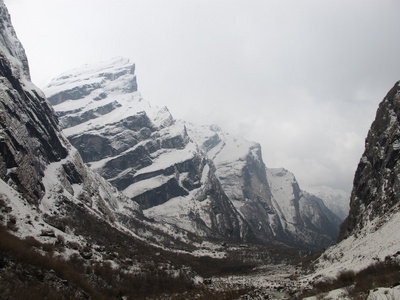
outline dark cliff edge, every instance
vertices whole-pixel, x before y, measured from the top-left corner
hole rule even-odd
[[[399,176],[400,172],[400,81],[398,81],[388,93],[380,104],[376,114],[376,118],[372,124],[365,142],[365,150],[360,160],[355,174],[353,188],[350,201],[350,211],[348,216],[342,224],[340,230],[338,241],[341,241],[365,226],[366,222],[370,221],[375,218],[381,217],[386,214],[390,214],[398,211],[400,202],[400,180]]]
[[[18,40],[12,27],[10,17],[5,6],[0,4],[0,41],[2,46],[0,50],[0,178],[9,184],[16,187],[19,192],[23,193],[32,204],[38,204],[44,193],[44,187],[41,181],[45,167],[49,163],[61,160],[68,155],[67,142],[59,132],[58,123],[53,110],[40,91],[30,83],[29,70],[25,53],[22,46]]]

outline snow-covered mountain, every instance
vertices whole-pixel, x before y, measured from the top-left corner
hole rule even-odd
[[[185,232],[165,229],[147,220],[137,203],[132,201],[103,178],[84,164],[79,153],[70,143],[61,131],[54,111],[41,90],[31,83],[25,52],[15,33],[7,10],[2,0],[0,6],[0,150],[0,190],[1,204],[11,209],[4,222],[11,219],[21,237],[29,235],[40,238],[41,230],[52,230],[68,239],[72,236],[54,227],[54,223],[59,223],[59,219],[71,218],[71,210],[78,208],[87,212],[87,214],[115,228],[120,228],[140,240],[146,239],[146,242],[164,246],[180,243],[174,236],[181,235],[186,244],[189,240]]]
[[[254,232],[261,240],[268,241],[275,240],[299,247],[306,245],[315,249],[331,244],[337,236],[340,220],[315,196],[302,192],[293,174],[285,169],[269,169],[265,167],[261,154],[261,146],[257,143],[247,141],[224,132],[217,126],[201,126],[183,122],[186,126],[189,135],[199,146],[213,163],[216,170],[216,175],[220,181],[223,188],[237,210],[251,225]]]
[[[309,187],[306,187],[305,190],[323,200],[324,204],[335,214],[343,221],[348,215],[350,207],[349,200],[350,202],[350,194],[347,192],[342,190],[336,189],[326,186],[313,186]]]
[[[287,236],[287,238],[300,244],[302,241],[306,241],[310,244],[314,244],[321,248],[331,243],[338,236],[338,228],[340,224],[340,219],[326,207],[321,199],[300,189],[294,174],[282,168],[267,169],[267,176],[269,184],[271,188],[273,198],[273,204],[280,217],[282,225]]]
[[[174,119],[166,107],[162,108],[153,107],[142,98],[137,88],[134,64],[123,58],[117,58],[107,62],[90,65],[63,73],[52,81],[44,90],[57,113],[62,127],[69,140],[80,152],[85,163],[105,178],[132,200],[140,204],[146,216],[167,224],[172,224],[197,235],[232,239],[238,241],[258,241],[284,244],[315,249],[331,244],[336,238],[339,224],[336,219],[329,217],[323,212],[326,208],[313,210],[314,216],[302,211],[303,207],[296,204],[301,199],[293,190],[293,185],[288,185],[287,199],[275,199],[268,182],[266,169],[262,159],[260,145],[225,133],[217,126],[201,126]],[[314,222],[322,218],[327,225],[323,231]],[[309,197],[309,201],[314,201],[313,207],[322,207],[321,202],[317,203]],[[292,223],[293,215],[299,215],[298,222]]]
[[[136,92],[136,79],[134,73],[134,65],[126,59],[118,58],[104,64],[86,66],[81,69],[65,73],[53,81],[45,90],[49,100],[53,104],[60,116],[60,123],[72,144],[82,153],[82,158],[91,167],[120,190],[133,201],[140,204],[146,215],[162,222],[177,224],[182,228],[197,235],[232,239],[238,241],[246,241],[252,239],[252,234],[247,224],[236,212],[233,206],[221,189],[212,169],[198,147],[188,136],[185,126],[174,121],[167,108],[154,108]],[[163,212],[155,214],[154,209]]]
[[[138,94],[133,65],[128,60],[118,59],[106,64],[84,67],[55,80],[49,90],[53,92],[51,100],[59,110],[60,122],[79,151],[74,148],[62,132],[54,111],[40,90],[31,83],[25,53],[14,32],[4,1],[0,0],[0,272],[2,297],[7,299],[44,298],[86,299],[137,298],[204,298],[210,295],[223,299],[230,297],[241,289],[248,290],[257,286],[247,297],[262,297],[259,287],[265,290],[268,298],[278,290],[300,291],[305,281],[289,282],[293,277],[280,265],[271,268],[265,264],[286,261],[296,252],[283,247],[233,245],[228,242],[267,242],[307,248],[319,248],[329,243],[337,234],[337,218],[318,197],[301,190],[293,174],[283,169],[268,169],[264,165],[259,144],[228,135],[216,126],[200,126],[173,119],[167,108],[153,108]],[[314,276],[331,276],[344,269],[358,270],[376,261],[398,261],[400,243],[399,228],[400,82],[398,82],[381,103],[366,141],[366,148],[356,172],[348,217],[342,225],[338,244],[329,248],[316,263]],[[243,269],[247,271],[250,266],[254,273],[246,281],[241,277],[216,278],[217,284],[208,289],[196,272],[209,276]],[[387,290],[375,289],[368,299],[388,296]],[[263,268],[254,268],[253,261],[264,264]]]
[[[353,189],[351,194],[349,215],[341,226],[338,244],[331,247],[320,257],[317,266],[316,275],[335,276],[340,270],[353,270],[357,271],[377,262],[382,262],[388,259],[393,261],[399,255],[400,243],[400,155],[400,82],[397,82],[380,104],[375,118],[365,142],[365,150],[361,158],[355,175]]]
[[[251,283],[239,277],[216,278],[229,284],[226,291],[219,291],[216,284],[208,290],[196,272],[212,276],[216,268],[222,273],[251,268],[254,273],[250,278],[267,291],[266,296],[288,287],[294,293],[304,288],[304,281],[289,282],[293,277],[286,271],[279,275],[286,280],[284,284],[273,277],[282,265],[270,269],[269,263],[287,261],[296,252],[281,246],[239,245],[234,242],[272,243],[315,249],[330,244],[337,234],[338,219],[324,204],[320,198],[301,190],[293,174],[281,168],[268,170],[262,161],[260,145],[229,135],[216,126],[199,126],[174,119],[166,108],[153,108],[138,94],[133,65],[127,59],[117,59],[107,63],[82,68],[64,74],[47,89],[58,112],[59,119],[41,91],[31,83],[25,53],[14,32],[4,1],[0,0],[0,272],[2,297],[7,299],[44,298],[88,299],[119,298],[204,298],[215,292],[215,298],[227,298],[240,287],[251,290]],[[398,262],[400,242],[399,160],[400,152],[400,82],[398,82],[380,104],[377,115],[366,140],[366,147],[356,172],[348,216],[341,227],[338,244],[327,249],[314,264],[315,270],[311,277],[332,276],[345,269],[359,270],[375,262]],[[375,289],[368,299],[378,296],[387,297],[388,291]],[[255,260],[265,266],[253,269]],[[262,297],[258,286],[253,294]],[[60,130],[60,124],[65,128],[68,138]],[[340,295],[336,292],[325,296]]]
[[[0,270],[2,298],[8,299],[45,298],[87,299],[140,298],[185,290],[192,291],[195,287],[195,274],[188,265],[199,266],[198,262],[192,263],[198,255],[224,256],[226,252],[217,252],[214,244],[203,241],[183,230],[172,226],[161,225],[145,217],[138,204],[130,199],[85,165],[79,153],[70,143],[61,131],[54,111],[42,92],[31,83],[27,61],[22,45],[17,39],[4,1],[0,0],[0,249],[1,265]],[[212,258],[208,257],[201,266],[213,263]]]

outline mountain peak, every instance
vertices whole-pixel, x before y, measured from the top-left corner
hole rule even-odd
[[[56,105],[69,100],[76,100],[86,96],[90,96],[91,100],[98,101],[103,99],[115,91],[126,94],[132,93],[137,91],[137,85],[135,71],[135,64],[130,62],[130,60],[122,57],[117,57],[108,61],[92,64],[87,64],[81,67],[63,73],[56,78],[52,80],[44,90],[51,104]]]
[[[333,212],[343,221],[348,215],[349,209],[349,205],[350,193],[339,189],[334,189],[330,187],[324,185],[322,186],[309,186],[305,188],[306,191],[314,195],[323,200],[325,205]]]
[[[24,48],[18,39],[13,27],[11,23],[11,18],[5,5],[2,0],[0,3],[0,51],[1,55],[7,57],[6,61],[10,64],[10,68],[13,77],[22,79],[23,82],[30,82],[30,75],[28,63]]]

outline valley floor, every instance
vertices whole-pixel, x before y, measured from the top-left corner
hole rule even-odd
[[[285,264],[280,264],[278,265],[272,265],[257,267],[251,274],[245,275],[234,275],[221,277],[217,277],[209,279],[210,289],[219,290],[232,290],[236,289],[243,290],[250,290],[246,295],[241,296],[241,299],[288,299],[291,293],[298,290],[302,287],[302,283],[291,279],[296,270],[294,266]]]
[[[352,270],[342,271],[335,276],[333,273],[331,278],[313,277],[312,274],[307,274],[300,268],[291,264],[275,264],[256,267],[246,274],[225,276],[217,276],[204,280],[209,290],[217,292],[226,291],[241,291],[240,296],[228,299],[290,299],[297,300],[301,299],[314,300],[328,300],[337,299],[350,300],[355,299],[376,300],[380,299],[391,300],[400,299],[400,262],[396,259],[388,260],[377,262],[360,271],[356,272]]]

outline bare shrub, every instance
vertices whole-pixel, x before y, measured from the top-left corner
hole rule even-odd
[[[355,273],[353,270],[348,270],[344,271],[341,271],[338,276],[337,279],[337,285],[341,287],[346,287],[351,285],[354,284],[356,274]]]
[[[388,258],[383,261],[379,261],[358,272],[351,270],[343,271],[339,273],[336,279],[330,279],[323,281],[316,282],[313,286],[313,290],[306,292],[303,296],[313,296],[328,292],[335,289],[347,287],[347,290],[352,299],[360,299],[367,295],[370,290],[380,287],[390,287],[400,284],[400,265],[398,260],[392,258]]]

